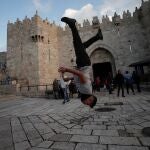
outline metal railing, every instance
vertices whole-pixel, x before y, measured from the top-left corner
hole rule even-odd
[[[37,90],[35,91],[45,90],[45,91],[49,90],[53,91],[53,85],[51,84],[48,84],[44,85],[32,85],[22,86],[18,87],[20,88],[20,92],[21,92],[23,88],[27,88],[27,91],[31,91],[33,88]]]
[[[0,85],[11,85],[12,83],[12,81],[10,80],[1,80],[0,83]]]

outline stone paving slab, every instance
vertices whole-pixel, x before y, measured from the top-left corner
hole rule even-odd
[[[44,141],[38,145],[37,146],[37,147],[42,148],[48,148],[54,143],[51,141]]]
[[[150,137],[141,137],[140,140],[144,146],[150,146]]]
[[[140,144],[136,137],[114,137],[100,136],[100,143],[103,144],[110,144],[114,145],[112,144],[123,145],[136,145],[140,146]]]
[[[134,146],[121,146],[113,145],[109,145],[108,148],[108,150],[149,150],[148,147]]]
[[[38,145],[43,142],[43,139],[42,138],[38,138],[36,139],[30,139],[30,143],[32,147],[34,147]]]
[[[91,135],[92,131],[92,130],[78,129],[70,129],[63,132],[64,133],[68,134],[72,134],[75,135],[73,134],[86,135]]]
[[[102,93],[96,93],[98,96],[98,101],[96,106],[93,110],[83,105],[78,99],[73,99],[68,103],[62,105],[62,100],[50,100],[39,98],[30,98],[16,97],[16,100],[13,96],[13,101],[9,100],[5,101],[0,101],[0,150],[150,150],[150,137],[147,137],[142,134],[142,128],[150,126],[150,103],[146,101],[150,99],[150,93],[144,92],[134,95],[128,95],[124,98],[120,97],[116,97],[116,94],[109,95],[106,91]],[[112,107],[117,109],[111,112],[99,112],[95,111],[96,108],[107,107],[103,104],[107,102],[111,104],[107,106]],[[123,105],[117,105],[113,106],[112,104],[117,102],[123,102]]]
[[[106,145],[94,144],[80,143],[78,143],[75,149],[76,150],[107,150],[107,146]]]
[[[4,149],[9,147],[13,147],[13,142],[11,138],[11,137],[8,136],[7,138],[0,138],[0,144],[1,142],[0,147],[0,149]]]
[[[66,142],[69,141],[72,136],[73,135],[65,134],[57,134],[53,136],[49,139],[52,141],[61,141],[65,142],[66,140]]]
[[[34,147],[30,149],[28,150],[46,150],[48,149],[43,148]],[[53,149],[49,149],[48,150],[52,150]]]
[[[27,138],[24,132],[22,131],[20,132],[14,132],[13,135],[13,139],[14,143],[19,143],[25,141],[27,141]]]
[[[25,142],[15,143],[15,150],[26,150],[30,148],[31,148],[31,147],[28,141],[23,141]]]
[[[74,150],[75,146],[75,143],[71,143],[70,141],[70,143],[66,142],[55,142],[52,146],[51,148],[53,149],[66,150]]]
[[[96,135],[103,136],[103,135],[106,136],[119,136],[119,134],[117,130],[93,130],[93,131],[92,135]]]
[[[98,136],[92,136],[78,135],[73,135],[73,137],[69,140],[72,142],[80,142],[83,143],[81,142],[86,143],[98,143]]]

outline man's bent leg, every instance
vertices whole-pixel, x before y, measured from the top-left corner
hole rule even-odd
[[[75,24],[75,20],[70,18],[65,17],[64,16],[61,20],[69,25],[70,28],[72,32],[73,40],[74,47],[76,56],[76,59],[77,67],[81,68],[79,67],[90,66],[91,64],[90,59],[87,53],[86,52],[84,45],[82,42],[77,29]]]
[[[103,40],[103,36],[100,28],[99,27],[97,34],[91,38],[87,41],[83,43],[85,48],[88,48],[90,45],[99,40]]]

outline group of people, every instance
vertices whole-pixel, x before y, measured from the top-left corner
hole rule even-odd
[[[96,77],[92,84],[93,88],[93,92],[97,91],[100,92],[100,88],[105,87],[106,87],[106,88],[109,92],[109,94],[112,94],[112,86],[113,78],[111,72],[109,72],[107,76],[103,79],[102,80],[100,76],[98,76]]]
[[[109,94],[112,94],[113,89],[117,86],[118,88],[117,96],[119,96],[120,92],[120,88],[122,91],[122,96],[125,97],[124,94],[124,87],[126,87],[127,93],[128,95],[129,93],[130,88],[132,92],[135,96],[134,86],[133,85],[135,84],[137,88],[137,91],[140,92],[141,92],[140,83],[140,77],[136,71],[133,71],[132,75],[131,73],[130,75],[129,71],[126,71],[123,75],[119,69],[118,72],[115,78],[113,78],[111,72],[109,72],[105,79],[101,79],[100,76],[97,76],[94,81],[92,87],[93,85],[93,91],[97,91],[100,92],[100,88],[102,87],[106,88],[109,92]]]
[[[66,79],[61,75],[59,79],[54,79],[53,84],[53,92],[55,99],[59,99],[62,98],[64,99],[63,104],[64,104],[69,101],[70,101],[70,97],[74,98],[73,97],[73,94],[77,92],[76,85],[75,87],[74,80],[72,79]]]
[[[136,84],[137,88],[137,91],[140,92],[141,92],[140,85],[140,78],[138,74],[137,75],[136,71],[133,71],[132,75],[131,73],[130,75],[129,71],[126,71],[124,75],[122,74],[120,70],[119,69],[115,79],[116,83],[118,87],[118,90],[117,95],[119,98],[120,90],[121,88],[122,92],[122,97],[125,97],[124,92],[124,86],[126,86],[127,94],[129,94],[129,90],[130,88],[132,92],[135,96],[135,92],[134,89],[133,84]]]

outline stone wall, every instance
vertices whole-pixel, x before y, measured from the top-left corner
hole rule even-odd
[[[51,84],[54,79],[59,77],[59,74],[57,70],[59,66],[63,65],[69,67],[73,67],[75,64],[75,56],[72,41],[72,35],[70,30],[66,25],[65,29],[58,26],[53,23],[50,23],[47,19],[43,20],[38,16],[37,11],[35,15],[30,19],[26,17],[23,21],[19,21],[19,19],[14,23],[8,23],[7,31],[8,35],[7,44],[7,64],[10,76],[15,77],[26,84],[32,85],[33,84]],[[113,70],[114,75],[119,68],[123,71],[132,69],[128,67],[131,63],[146,59],[150,59],[150,12],[150,1],[142,2],[142,6],[140,8],[136,8],[133,15],[128,11],[124,11],[122,17],[115,13],[111,22],[106,14],[102,19],[101,24],[98,17],[93,17],[92,24],[87,20],[83,20],[83,25],[77,23],[78,30],[83,42],[87,40],[91,37],[96,34],[99,26],[101,27],[103,33],[104,39],[103,41],[99,40],[88,48],[87,47],[87,51],[91,59],[92,64],[99,63],[107,61],[111,63]]]

